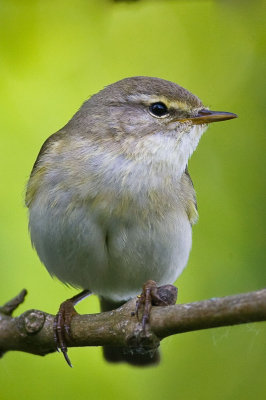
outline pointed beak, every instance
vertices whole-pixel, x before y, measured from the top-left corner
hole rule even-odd
[[[233,113],[220,111],[213,111],[206,109],[201,109],[196,116],[190,117],[182,121],[191,121],[193,125],[202,124],[207,124],[215,122],[227,120],[237,118],[237,115]]]

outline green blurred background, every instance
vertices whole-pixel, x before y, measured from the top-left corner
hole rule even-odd
[[[190,171],[197,192],[200,218],[193,232],[193,247],[187,268],[178,280],[179,302],[186,302],[256,290],[266,285],[263,241],[265,190],[263,164],[265,153],[265,90],[263,86],[265,62],[265,10],[260,1],[136,1],[128,3],[109,1],[62,0],[24,1],[0,0],[1,146],[1,272],[0,305],[14,296],[25,286],[29,292],[26,302],[20,307],[19,312],[35,307],[55,314],[60,302],[76,293],[50,277],[32,249],[27,229],[27,211],[24,206],[24,187],[39,149],[45,138],[63,126],[72,116],[84,100],[107,84],[128,76],[143,75],[160,77],[177,82],[199,96],[206,105],[214,109],[235,112],[240,116],[237,120],[211,125],[190,162]],[[264,323],[259,323],[183,334],[166,339],[161,345],[162,359],[160,366],[148,369],[138,369],[124,365],[109,365],[103,361],[100,348],[69,349],[74,368],[70,369],[58,353],[42,358],[18,352],[8,352],[0,362],[0,396],[2,400],[29,399],[146,399],[261,399],[266,397],[265,365],[266,345]],[[78,308],[81,313],[92,313],[100,311],[96,297],[84,301]]]

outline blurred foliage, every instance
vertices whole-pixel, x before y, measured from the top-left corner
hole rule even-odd
[[[263,169],[265,154],[265,90],[263,86],[265,62],[265,9],[260,1],[145,1],[127,2],[71,0],[0,0],[1,146],[1,272],[0,303],[5,302],[25,287],[30,291],[27,300],[19,311],[35,307],[55,314],[60,302],[77,292],[51,279],[31,247],[27,229],[27,212],[23,205],[24,187],[39,149],[45,138],[63,126],[84,100],[107,84],[128,76],[141,75],[155,76],[175,81],[195,93],[211,108],[238,113],[239,119],[212,125],[204,136],[189,165],[198,196],[200,220],[194,229],[193,248],[187,268],[177,282],[180,302],[191,301],[255,290],[265,286],[264,226],[265,176]],[[170,338],[162,344],[162,364],[156,368],[138,369],[123,365],[109,365],[104,362],[99,348],[71,349],[70,353],[74,366],[73,370],[67,367],[60,355],[54,354],[44,358],[16,352],[6,354],[0,363],[0,395],[2,400],[51,399],[143,399],[262,399],[266,396],[265,367],[265,324],[250,325],[189,333]],[[99,311],[97,298],[89,298],[78,307],[82,313]]]

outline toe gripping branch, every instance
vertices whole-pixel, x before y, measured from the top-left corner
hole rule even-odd
[[[155,281],[149,280],[144,284],[142,293],[138,297],[136,304],[136,308],[135,312],[138,319],[139,319],[139,312],[141,308],[143,308],[143,312],[141,320],[142,328],[145,332],[148,321],[149,323],[150,314],[152,306],[164,306],[175,305],[177,298],[177,288],[174,286],[169,284],[158,287]]]
[[[67,363],[71,368],[72,366],[70,359],[67,353],[68,349],[67,348],[67,341],[71,341],[71,329],[70,327],[72,318],[78,314],[75,309],[74,306],[80,301],[91,294],[90,290],[85,290],[77,295],[65,301],[61,304],[58,312],[55,317],[54,322],[53,328],[54,332],[54,340],[57,346],[57,350],[62,352]]]

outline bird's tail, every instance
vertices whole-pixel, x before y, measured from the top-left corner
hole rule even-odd
[[[103,346],[103,352],[104,358],[109,362],[115,363],[124,362],[136,366],[150,366],[158,364],[160,360],[159,350],[155,350],[155,352],[148,352],[138,351],[138,349],[134,349],[134,350],[123,347],[107,346]],[[113,310],[121,306],[125,302],[119,303],[115,303],[105,299],[100,298],[101,311],[105,312]]]

